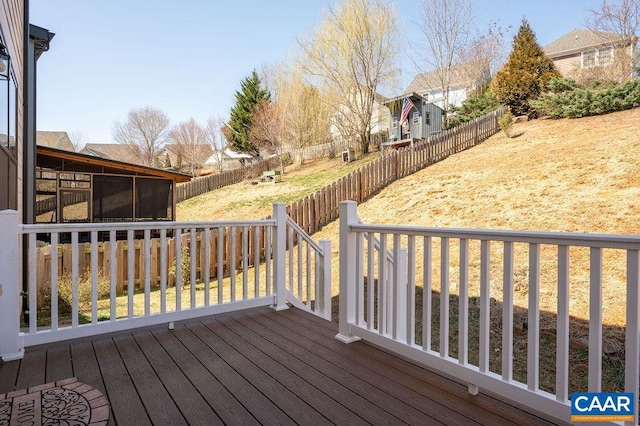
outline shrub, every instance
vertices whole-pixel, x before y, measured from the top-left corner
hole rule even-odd
[[[497,109],[500,105],[493,93],[487,90],[482,93],[471,97],[465,100],[460,107],[455,107],[451,110],[453,114],[450,116],[449,123],[449,128],[455,127],[487,114]]]
[[[60,315],[71,315],[73,303],[72,280],[71,275],[66,274],[59,277],[57,282],[58,290],[58,311]],[[80,312],[90,310],[92,301],[92,289],[91,274],[84,274],[78,277],[78,308]],[[110,280],[102,274],[98,274],[97,281],[97,294],[98,300],[110,296]],[[45,314],[51,310],[51,286],[41,289],[42,311]]]
[[[592,89],[584,87],[567,85],[561,81],[550,81],[549,91],[530,103],[532,107],[541,114],[553,118],[576,118],[603,114],[633,108],[640,106],[640,78],[628,82],[598,89]],[[557,88],[562,86],[565,90],[560,91]]]
[[[511,133],[510,132],[513,126],[515,118],[513,114],[509,111],[507,111],[498,121],[499,126],[505,133],[509,138],[511,137]]]
[[[529,115],[531,109],[529,101],[538,97],[551,77],[560,77],[551,59],[546,56],[537,41],[534,33],[526,19],[523,19],[520,29],[514,38],[512,50],[506,63],[496,75],[491,84],[491,89],[500,103],[508,105],[513,113],[517,115]]]

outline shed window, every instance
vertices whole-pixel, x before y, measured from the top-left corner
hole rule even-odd
[[[397,129],[398,125],[398,120],[394,118],[392,122],[392,129]]]
[[[428,127],[430,124],[430,114],[429,112],[425,112],[425,122]]]
[[[412,116],[413,122],[413,124],[419,124],[420,113],[418,112],[413,112]]]

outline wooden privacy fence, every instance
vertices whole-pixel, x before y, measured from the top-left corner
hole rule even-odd
[[[498,120],[506,110],[506,106],[489,114],[406,147],[396,150],[388,150],[384,156],[368,164],[357,169],[348,175],[308,196],[287,206],[287,213],[304,231],[311,235],[325,225],[338,218],[338,206],[341,201],[350,200],[361,202],[366,200],[391,183],[450,156],[476,145],[499,131]]]
[[[369,198],[391,183],[446,158],[451,155],[474,146],[499,131],[497,120],[507,110],[503,108],[488,115],[398,150],[391,150],[385,155],[306,197],[287,206],[285,211],[303,231],[310,235],[339,216],[339,202],[347,200],[361,202]],[[224,229],[223,242],[223,270],[225,276],[242,268],[241,260],[242,241],[247,238],[249,253],[254,253],[256,246],[262,258],[270,241],[264,228],[253,228],[232,227]],[[42,247],[37,249],[38,263],[38,289],[47,287],[50,280],[50,247]],[[116,241],[116,250],[118,291],[125,289],[127,265],[127,241]],[[63,274],[70,271],[71,260],[71,244],[59,244],[58,249],[58,270]],[[151,283],[157,283],[160,275],[159,260],[159,239],[151,239]],[[202,231],[197,233],[196,277],[200,280],[204,275],[204,239]],[[141,250],[142,241],[137,239],[134,244],[136,264],[134,281],[139,282],[144,276],[144,254]],[[98,263],[100,271],[109,271],[110,257],[110,242],[99,243]],[[90,244],[85,244],[81,252],[79,270],[83,271],[91,256]],[[175,267],[175,239],[171,239],[169,246],[169,257],[168,268]],[[211,253],[217,253],[217,231],[211,235]],[[209,274],[217,274],[217,264],[212,259]],[[266,164],[252,166],[255,173],[261,167],[268,169]],[[241,181],[247,168],[237,171]],[[190,233],[184,233],[182,239],[190,239]],[[298,244],[296,239],[286,245]],[[182,243],[180,247],[187,248],[188,244]],[[170,285],[174,278],[169,274]]]
[[[176,185],[176,202],[180,202],[219,188],[237,183],[247,178],[254,178],[260,176],[264,171],[274,169],[280,166],[280,161],[276,156],[259,162],[255,164],[238,169],[223,172],[219,174],[196,178],[188,182]]]

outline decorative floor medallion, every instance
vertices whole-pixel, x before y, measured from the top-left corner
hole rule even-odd
[[[78,382],[76,378],[71,378],[26,389],[15,391],[5,394],[0,394],[0,426],[45,425],[80,426],[93,426],[106,425],[109,417],[109,407],[108,402],[101,392],[86,384]]]

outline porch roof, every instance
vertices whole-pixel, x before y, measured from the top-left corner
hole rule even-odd
[[[529,424],[534,425],[551,424],[544,416],[484,394],[470,396],[465,385],[451,380],[362,341],[346,345],[334,338],[337,329],[335,324],[294,308],[279,312],[261,308],[178,323],[173,331],[165,328],[142,329],[37,347],[28,348],[23,360],[7,362],[0,370],[0,394],[73,377],[101,391],[110,402],[110,424],[348,424]]]
[[[93,172],[117,174],[138,175],[158,177],[174,180],[176,182],[186,182],[191,179],[191,175],[125,162],[74,152],[42,146],[37,146],[37,166],[62,171]]]

